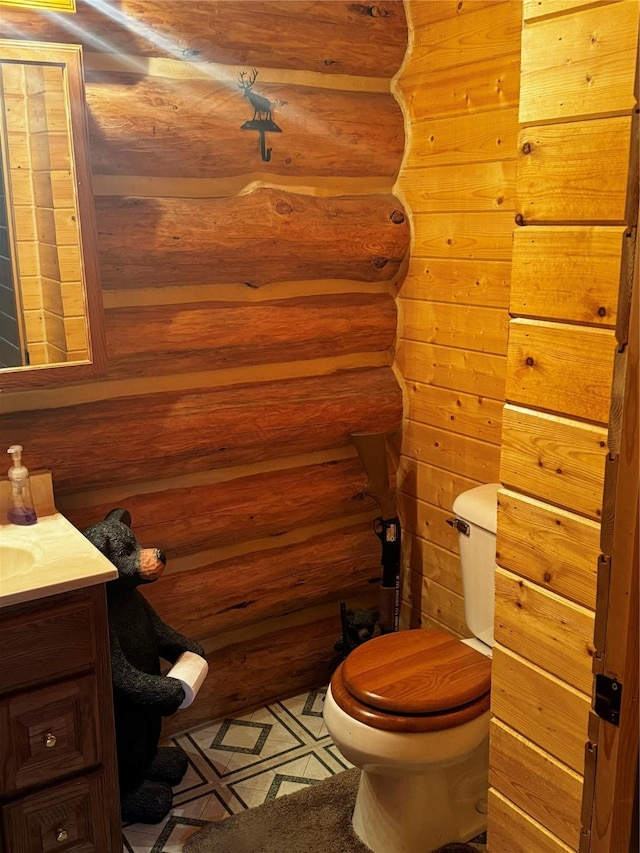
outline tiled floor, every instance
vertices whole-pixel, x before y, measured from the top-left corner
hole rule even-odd
[[[189,754],[190,766],[180,786],[176,788],[172,813],[162,824],[153,826],[136,824],[126,826],[124,850],[130,853],[179,853],[186,838],[200,826],[310,785],[350,766],[338,753],[326,731],[322,717],[323,690],[307,693],[263,708],[241,717],[205,723],[172,739]]]
[[[182,747],[189,755],[190,765],[182,784],[175,789],[174,804],[171,815],[158,825],[131,824],[124,827],[124,850],[128,853],[181,853],[185,839],[208,821],[216,821],[274,798],[291,793],[344,770],[350,766],[335,748],[324,726],[322,715],[324,690],[314,690],[296,697],[273,704],[238,718],[220,720],[201,725],[173,738],[172,742]]]

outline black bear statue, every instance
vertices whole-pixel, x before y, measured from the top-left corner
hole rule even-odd
[[[172,788],[182,780],[188,765],[187,755],[177,747],[159,746],[163,717],[175,713],[186,697],[179,679],[161,673],[160,658],[173,664],[186,651],[205,656],[200,644],[185,637],[165,624],[138,589],[139,585],[155,581],[165,568],[167,558],[160,549],[141,547],[131,528],[131,516],[126,509],[114,509],[100,522],[89,527],[83,534],[118,568],[118,578],[106,583],[110,641],[114,713],[122,822],[155,824],[162,821],[171,809],[173,796]]]

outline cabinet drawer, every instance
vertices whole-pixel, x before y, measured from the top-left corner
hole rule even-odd
[[[73,674],[93,664],[95,657],[95,640],[93,624],[93,601],[81,594],[71,596],[64,602],[41,602],[36,606],[11,608],[11,615],[0,614],[0,694]]]
[[[86,675],[54,685],[15,695],[0,702],[0,728],[3,733],[0,749],[0,793],[9,794],[26,788],[44,784],[97,764],[100,758],[97,732],[99,723],[97,688],[94,675]]]
[[[57,851],[80,853],[110,853],[108,818],[104,805],[105,799],[104,773],[98,772],[21,798],[1,807],[3,836],[8,850],[23,853],[50,853]]]

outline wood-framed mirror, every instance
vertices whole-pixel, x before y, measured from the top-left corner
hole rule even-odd
[[[1,151],[0,240],[0,389],[9,390],[80,381],[105,374],[106,362],[102,298],[98,262],[94,199],[92,190],[81,46],[0,39],[0,144]]]

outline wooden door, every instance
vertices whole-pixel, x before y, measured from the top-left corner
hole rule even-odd
[[[594,700],[590,714],[583,799],[581,853],[624,853],[637,850],[638,718],[638,606],[639,547],[638,542],[639,419],[638,414],[639,256],[636,242],[633,275],[629,274],[628,281],[633,281],[633,293],[622,293],[620,303],[622,321],[617,328],[618,350],[615,363],[609,435],[609,452],[605,480],[595,631],[594,678]],[[628,237],[633,240],[638,222]]]

